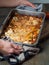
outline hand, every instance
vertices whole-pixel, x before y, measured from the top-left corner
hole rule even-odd
[[[30,2],[26,0],[16,0],[18,6],[19,5],[27,5],[33,7],[35,7],[35,5]]]
[[[22,50],[23,49],[19,46],[15,44],[11,43],[7,41],[1,40],[0,38],[0,52],[4,55],[11,55],[12,53],[19,54]]]
[[[34,7],[36,6],[27,0],[1,0],[0,3],[0,7],[15,7],[19,5],[27,5],[33,7]]]

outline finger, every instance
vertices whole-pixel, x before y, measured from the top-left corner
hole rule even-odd
[[[20,51],[19,50],[15,50],[14,53],[16,54],[20,54]]]
[[[12,43],[11,44],[11,45],[13,48],[17,48],[16,44]]]
[[[16,54],[20,54],[20,50],[15,50],[14,53]]]
[[[14,44],[11,44],[11,46],[15,49],[19,49],[17,50],[22,49],[22,47],[18,45]]]
[[[11,55],[11,53],[7,52],[3,52],[3,55],[6,56]]]
[[[8,52],[8,54],[14,53],[14,49],[12,47]]]
[[[30,2],[28,1],[24,2],[24,5],[26,5],[30,6],[34,8],[36,8],[36,6]]]
[[[11,54],[4,54],[4,56],[11,56]]]
[[[22,47],[18,45],[17,48],[19,50],[23,49],[22,48]]]
[[[19,50],[15,50],[15,54],[19,54],[24,51],[23,50],[23,49]]]

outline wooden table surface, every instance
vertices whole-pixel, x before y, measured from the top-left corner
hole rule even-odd
[[[33,57],[29,60],[23,63],[22,65],[31,65],[29,64],[34,65],[49,65],[49,20],[48,19],[46,20],[45,21],[44,25],[41,36],[42,42],[40,42],[41,46],[44,48],[42,52],[41,52],[37,55]],[[6,17],[10,11],[10,10],[14,8],[0,8],[0,25],[3,23]],[[49,7],[47,3],[46,6],[45,4],[43,9],[45,10],[43,11],[49,11]],[[0,61],[0,65],[9,65],[6,61],[2,61],[1,63]],[[46,34],[47,34],[47,35],[46,36]],[[45,40],[44,41],[44,39],[45,39]]]

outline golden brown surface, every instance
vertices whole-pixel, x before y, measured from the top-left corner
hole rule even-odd
[[[16,42],[30,43],[29,44],[36,42],[38,35],[39,34],[42,22],[42,18],[35,17],[33,16],[29,16],[16,14],[15,15],[10,22],[10,23],[5,33],[5,36],[10,37],[10,39],[14,40]]]

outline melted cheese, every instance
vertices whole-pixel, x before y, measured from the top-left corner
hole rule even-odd
[[[13,41],[18,42],[30,43],[34,43],[37,39],[38,35],[40,31],[41,30],[37,27],[40,27],[42,22],[42,19],[40,19],[37,17],[31,16],[27,16],[17,15],[15,16],[14,16],[10,22],[10,23],[5,33],[5,36],[10,37]]]

